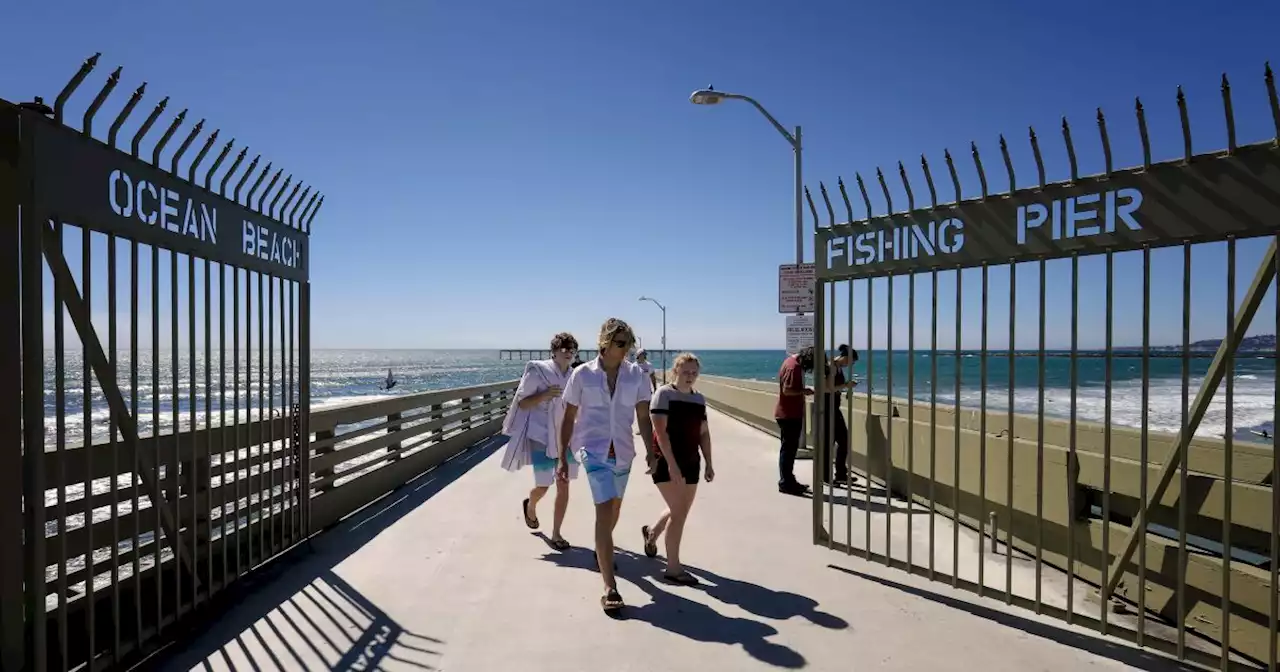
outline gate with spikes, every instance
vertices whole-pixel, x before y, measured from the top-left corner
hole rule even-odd
[[[151,148],[150,163],[141,158],[145,137],[165,113],[169,99],[160,100],[134,133],[128,152],[117,149],[118,135],[145,95],[145,82],[132,93],[101,141],[93,136],[95,116],[121,80],[118,67],[86,108],[79,131],[65,122],[66,103],[99,62],[97,54],[84,63],[49,108],[41,99],[19,105],[0,100],[0,373],[0,494],[0,635],[0,668],[33,670],[112,667],[136,659],[175,631],[178,623],[263,562],[307,537],[310,530],[309,503],[309,235],[324,198],[315,190],[254,157],[227,193],[249,150],[242,146],[215,189],[214,181],[236,142],[225,142],[201,178],[199,169],[218,142],[219,130],[207,135],[183,174],[180,162],[206,129],[204,119],[193,125],[164,165],[164,151],[186,122],[187,110],[177,113]]]
[[[1243,371],[1280,380],[1280,353],[1274,341],[1245,353],[1240,347],[1270,289],[1280,333],[1277,244],[1280,239],[1280,106],[1269,64],[1264,79],[1275,137],[1255,144],[1237,144],[1230,83],[1221,82],[1227,149],[1195,155],[1185,94],[1177,89],[1183,155],[1174,161],[1154,162],[1142,102],[1134,106],[1143,165],[1115,170],[1106,118],[1099,108],[1096,118],[1104,165],[1101,175],[1080,176],[1070,125],[1064,117],[1061,129],[1070,179],[1049,184],[1035,129],[1028,136],[1039,180],[1019,187],[1005,137],[998,139],[1009,191],[991,195],[977,143],[970,148],[979,194],[966,200],[951,152],[943,152],[955,200],[940,204],[928,161],[920,157],[930,203],[918,207],[905,165],[897,166],[908,209],[896,213],[883,170],[875,170],[886,208],[876,215],[861,174],[855,178],[866,216],[856,219],[843,179],[836,184],[848,218],[839,223],[825,185],[819,186],[825,219],[809,196],[817,255],[816,372],[839,343],[862,343],[865,376],[856,387],[838,386],[834,375],[815,375],[816,444],[814,484],[839,471],[837,454],[866,479],[814,487],[814,542],[1172,654],[1183,660],[1223,668],[1277,668],[1277,569],[1280,565],[1280,453],[1275,444],[1276,385],[1261,392],[1272,428],[1238,436],[1236,382]],[[1197,329],[1222,336],[1209,350],[1192,343],[1192,252],[1225,254],[1224,265],[1206,264],[1205,276],[1225,285],[1211,322],[1198,315]],[[1138,308],[1117,310],[1116,293],[1140,294],[1141,348],[1115,344],[1116,316],[1137,318]],[[1081,264],[1096,285],[1082,309],[1099,312],[1099,348],[1081,348]],[[1152,315],[1160,309],[1181,324],[1181,346],[1158,347],[1152,340]],[[1236,285],[1237,245],[1261,257],[1241,301]],[[1048,349],[1045,314],[1069,323],[1070,348]],[[1018,326],[1035,312],[1034,348],[1019,348]],[[965,304],[979,301],[977,344],[965,324]],[[1153,428],[1152,408],[1171,398],[1169,423]],[[1152,255],[1166,255],[1169,276],[1152,278]],[[895,310],[905,310],[906,344],[895,340]],[[1060,261],[1067,281],[1049,283],[1047,269]],[[1065,403],[1046,409],[1046,389],[1054,386]],[[1082,411],[1081,394],[1099,403],[1097,418]],[[1117,257],[1138,271],[1121,278],[1115,269]],[[1005,347],[991,348],[990,323]],[[1210,414],[1219,430],[1203,431]],[[1152,378],[1166,382],[1153,393]]]

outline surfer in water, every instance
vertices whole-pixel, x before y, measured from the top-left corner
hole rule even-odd
[[[395,387],[398,381],[395,380],[391,369],[388,370],[386,381],[385,379],[384,383],[384,387],[382,389],[385,391],[389,390]]]

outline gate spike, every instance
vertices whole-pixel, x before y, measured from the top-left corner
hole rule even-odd
[[[204,181],[204,188],[210,189],[212,176],[221,165],[230,152],[236,140],[233,138],[226,143],[209,169],[206,173]],[[215,135],[218,133],[215,130]]]
[[[851,223],[854,221],[854,217],[851,204],[842,177],[838,177],[837,183],[844,205],[845,205],[848,217],[846,221]]]
[[[985,200],[988,195],[988,187],[984,169],[981,160],[979,151],[976,145],[976,141],[971,141],[971,152],[980,181],[981,197]]]
[[[232,165],[224,175],[220,184],[219,194],[226,197],[227,185],[231,177],[235,174],[237,169],[241,164],[247,154],[247,147],[243,147],[238,154]],[[239,201],[236,197],[234,200]],[[242,178],[241,184],[244,182]]]
[[[1183,135],[1184,147],[1184,162],[1190,162],[1192,155],[1192,141],[1185,94],[1180,84],[1177,88],[1177,93],[1176,98],[1179,112]]]
[[[284,220],[289,207],[293,200],[298,194],[302,186],[302,182],[300,181],[295,184],[293,189],[289,196],[281,206],[280,211],[276,218],[283,223],[287,223]]]
[[[930,194],[932,208],[937,208],[937,194],[929,166],[926,156],[922,153],[921,158],[921,163],[922,167]]]
[[[275,212],[278,204],[292,182],[293,174],[289,174],[280,189],[270,203],[267,210],[266,215],[274,219],[276,216]]]
[[[268,213],[263,209],[263,205],[267,198],[271,193],[278,180],[282,173],[282,169],[277,169],[258,201],[257,212],[264,214]]]
[[[1105,115],[1099,106],[1096,115],[1100,138],[1104,154],[1105,170],[1105,175],[1110,176],[1113,168],[1111,148],[1109,142],[1109,136],[1107,131]]]
[[[873,215],[873,210],[865,186],[863,179],[859,173],[855,171],[855,178],[859,188],[867,213],[867,219],[869,222]]]
[[[303,233],[310,234],[311,225],[324,201],[324,196],[321,196],[315,207],[311,212],[307,221],[303,229]]]
[[[83,135],[92,137],[91,127],[93,119],[99,109],[106,99],[114,89],[118,85],[122,71],[122,66],[118,66],[111,74],[104,86],[97,95],[86,110],[83,118],[82,131]]]
[[[886,215],[893,215],[894,210],[891,196],[881,169],[877,167],[876,172],[878,181],[881,187],[886,200],[887,208]]]
[[[145,93],[147,84],[144,81],[134,92],[112,124],[109,130],[108,139],[108,143],[111,147],[115,147],[117,135],[120,129],[130,115]]]
[[[955,194],[955,203],[959,203],[962,199],[961,188],[957,173],[954,164],[953,159],[949,152],[949,149],[944,149],[944,158],[948,168],[953,183]]]
[[[153,149],[152,162],[156,167],[160,167],[160,158],[162,151],[172,137],[184,121],[188,110],[184,109],[173,120]]]
[[[1149,136],[1147,131],[1147,127],[1144,108],[1141,102],[1140,98],[1135,98],[1135,109],[1141,142],[1143,147],[1143,165],[1144,169],[1148,169],[1151,164],[1151,156]]]
[[[240,193],[242,188],[255,171],[262,155],[256,155],[247,167],[237,184],[234,190],[234,201],[240,204]],[[246,149],[241,151],[241,156],[244,156]],[[237,159],[237,164],[240,162]],[[231,175],[228,172],[228,177]]]
[[[271,162],[268,162],[263,171],[254,182],[246,196],[245,204],[248,208],[253,209],[253,198],[256,192],[268,175],[273,165]]]
[[[221,129],[216,129],[207,139],[205,143],[197,154],[189,168],[188,177],[188,181],[194,184],[196,183],[195,174],[198,167],[203,161],[217,139]],[[204,123],[202,119],[201,125]]]
[[[1225,71],[1222,76],[1221,86],[1227,130],[1228,140],[1228,153],[1234,153],[1237,147],[1236,132],[1229,81]]]
[[[1008,174],[1009,182],[1009,191],[1011,195],[1016,190],[1016,182],[1014,169],[1010,157],[1006,140],[1002,134],[999,135],[999,145],[1004,163]]]
[[[820,181],[820,192],[825,204],[829,217],[829,226],[835,226],[835,217],[833,208],[829,198],[827,190],[824,183]]]
[[[1277,97],[1274,75],[1268,60],[1265,65],[1265,69],[1264,78],[1266,85],[1275,131],[1274,145],[1280,146],[1280,101]]]
[[[905,168],[902,162],[898,161],[899,174],[902,182],[908,199],[908,211],[912,211],[915,210],[914,197]]]
[[[1030,144],[1032,148],[1035,161],[1037,165],[1039,185],[1042,190],[1046,185],[1046,179],[1043,161],[1040,149],[1038,143],[1038,139],[1033,127],[1029,127],[1029,134]]]
[[[64,87],[55,100],[54,113],[55,122],[63,123],[65,103],[96,66],[101,55],[99,51],[83,62],[80,68]]]
[[[289,214],[288,221],[289,225],[296,229],[301,227],[299,225],[298,214],[311,191],[311,187],[307,186]]]
[[[1076,156],[1071,136],[1069,124],[1066,116],[1062,116],[1062,131],[1064,142],[1068,155],[1070,170],[1071,181],[1074,182],[1078,179],[1078,169]]]
[[[296,222],[296,228],[303,231],[304,227],[307,222],[313,208],[320,194],[317,190],[311,195],[311,199],[303,209]]]
[[[813,218],[814,226],[815,230],[819,228],[818,214],[808,186],[807,185],[804,189],[805,196],[811,213]]]
[[[170,172],[176,176],[179,175],[178,167],[179,161],[202,130],[205,120],[201,119],[193,128],[175,153],[171,160],[171,167]]]
[[[140,145],[143,138],[149,131],[154,124],[167,107],[169,97],[166,97],[158,102],[156,106],[135,134],[132,140],[131,154],[134,158],[138,158],[140,153]]]

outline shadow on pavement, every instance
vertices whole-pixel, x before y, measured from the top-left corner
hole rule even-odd
[[[1098,637],[1076,632],[935,592],[833,564],[828,564],[829,568],[845,574],[909,593],[1042,638],[1113,660],[1138,669],[1153,672],[1192,670],[1200,669],[1151,652],[1145,651]]]
[[[224,593],[211,608],[206,619],[195,619],[204,629],[188,633],[142,664],[148,669],[174,670],[213,669],[214,665],[234,670],[307,669],[351,670],[379,668],[385,660],[419,670],[436,670],[444,641],[408,631],[332,570],[335,566],[488,457],[502,442],[491,439],[478,443],[434,469],[424,473],[250,575]]]
[[[699,588],[659,585],[662,567],[660,562],[618,548],[614,553],[619,565],[617,576],[624,600],[628,599],[627,583],[633,585],[648,595],[651,601],[641,606],[628,605],[620,615],[619,619],[639,621],[695,641],[739,646],[755,659],[776,667],[796,669],[806,666],[806,660],[798,651],[766,639],[779,633],[777,629],[765,623],[750,619],[725,616],[709,606],[682,596],[680,592],[705,590],[712,596],[761,616],[787,618],[807,609],[812,612],[810,620],[828,627],[847,627],[847,623],[833,616],[814,611],[815,602],[801,596],[773,591],[762,587],[690,569],[710,580],[715,577],[717,585]],[[574,547],[564,552],[548,552],[540,559],[565,567],[598,571],[593,550]],[[779,600],[775,605],[766,604],[770,599]]]

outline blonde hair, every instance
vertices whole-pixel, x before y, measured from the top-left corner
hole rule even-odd
[[[597,346],[601,353],[608,349],[615,337],[621,334],[625,334],[628,340],[634,345],[635,340],[634,333],[628,324],[623,320],[616,318],[609,318],[602,325],[598,335]]]
[[[682,365],[691,362],[698,366],[700,372],[701,364],[697,356],[690,352],[682,352],[676,356],[672,364],[669,374],[672,380],[672,385],[678,376],[678,371]]]

